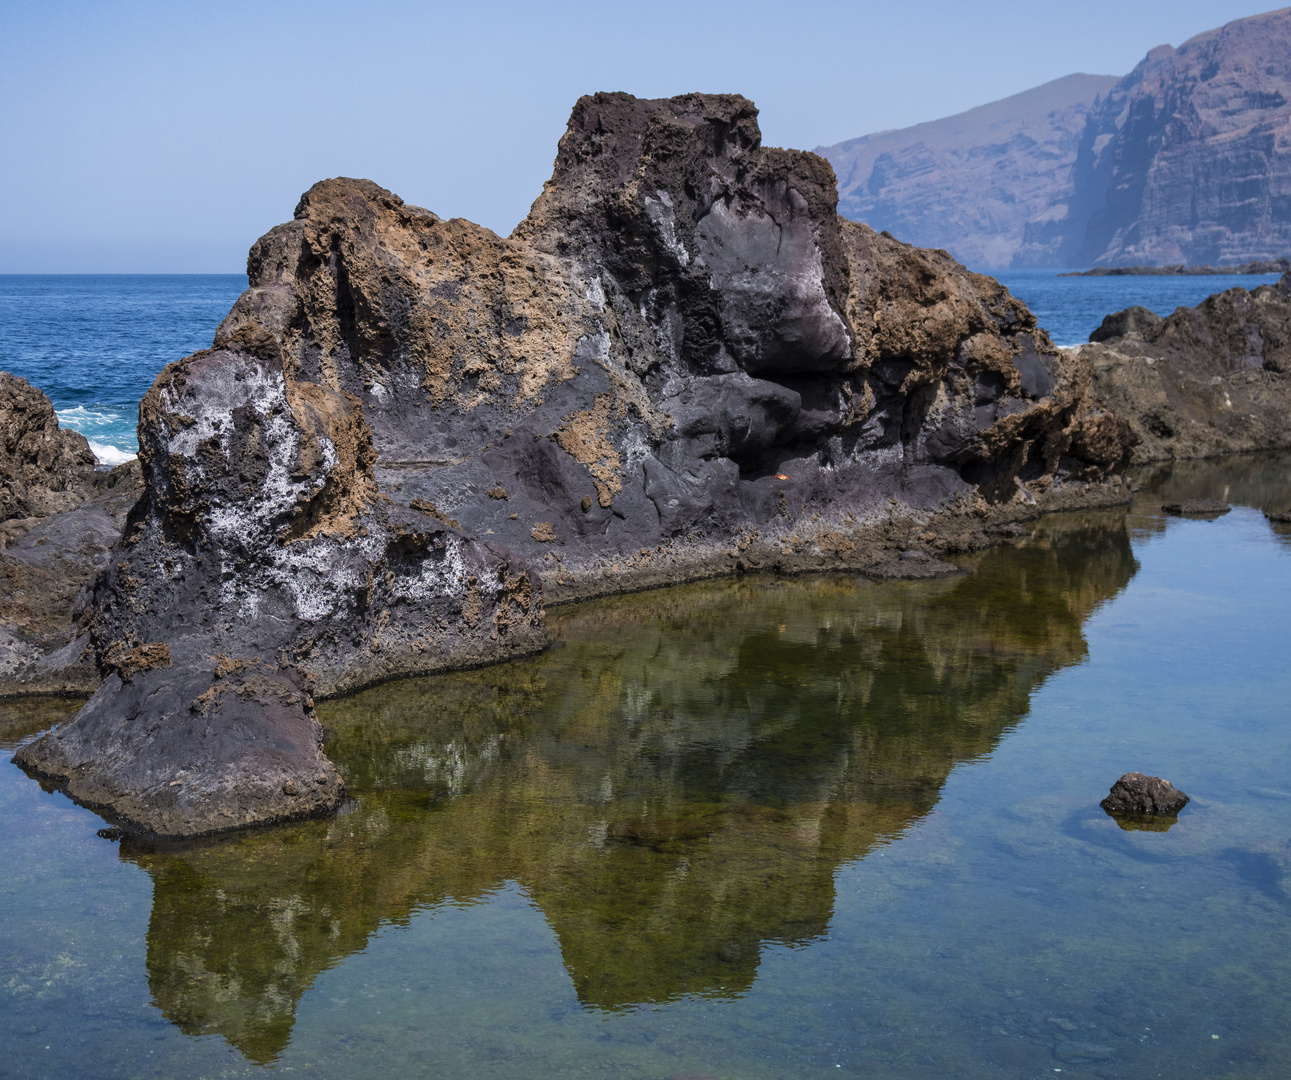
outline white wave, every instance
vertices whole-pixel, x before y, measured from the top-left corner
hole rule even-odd
[[[99,443],[91,439],[89,443],[90,448],[98,459],[100,464],[110,468],[136,458],[136,454],[127,452],[109,444]]]
[[[86,428],[99,428],[121,423],[125,418],[121,413],[78,406],[55,411],[60,424],[81,432]]]

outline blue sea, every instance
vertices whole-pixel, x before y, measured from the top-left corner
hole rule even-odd
[[[84,433],[102,464],[114,466],[137,452],[138,403],[164,365],[211,345],[215,329],[248,283],[245,275],[0,275],[0,369],[23,377],[50,396],[62,425]]]
[[[115,465],[137,453],[137,403],[166,364],[210,345],[216,327],[248,283],[244,274],[228,275],[0,275],[0,368],[24,377],[51,397],[61,423],[86,435],[103,465]],[[1192,306],[1212,293],[1239,286],[1246,288],[1277,280],[1277,276],[1063,278],[1048,270],[1007,272],[996,275],[1016,295],[1030,306],[1057,345],[1082,343],[1107,314],[1138,303],[1165,316],[1179,306]]]

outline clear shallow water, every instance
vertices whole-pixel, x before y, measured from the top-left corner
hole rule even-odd
[[[977,555],[973,575],[931,583],[876,583],[840,576],[714,582],[552,611],[561,646],[522,663],[381,687],[320,709],[354,800],[338,818],[185,849],[158,851],[96,838],[101,820],[7,766],[0,771],[0,1000],[7,1048],[0,1070],[23,1076],[249,1076],[270,1067],[321,1076],[932,1077],[1285,1077],[1291,1064],[1291,666],[1291,535],[1274,531],[1257,509],[1291,505],[1289,458],[1182,465],[1156,471],[1128,517],[1116,512],[1048,517],[1025,543]],[[1124,831],[1096,806],[1112,780],[1131,767],[1168,776],[1195,799],[1167,832]],[[3,706],[0,733],[10,747],[74,707],[33,702]],[[1240,507],[1214,522],[1162,518],[1165,498],[1227,497]]]
[[[1106,315],[1138,304],[1165,318],[1180,306],[1195,306],[1210,295],[1236,287],[1252,290],[1261,284],[1276,283],[1281,275],[1149,276],[1106,277],[1059,277],[1056,270],[1032,270],[1028,271],[1006,271],[993,274],[1013,295],[1026,303],[1057,345],[1067,346],[1085,343]]]
[[[0,275],[0,369],[22,376],[50,396],[62,425],[84,433],[104,464],[116,464],[137,452],[138,403],[164,365],[210,345],[216,328],[247,284],[245,275]]]

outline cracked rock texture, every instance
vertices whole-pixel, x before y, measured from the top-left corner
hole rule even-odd
[[[94,760],[94,745],[135,745],[111,725],[154,724],[159,713],[181,716],[199,739],[198,701],[215,686],[213,655],[307,670],[327,696],[388,677],[501,660],[544,644],[542,604],[752,568],[862,568],[919,577],[951,568],[910,548],[932,541],[945,522],[991,523],[1053,507],[1122,500],[1130,431],[1089,399],[1089,366],[1054,349],[1027,309],[993,280],[970,273],[943,253],[917,250],[837,216],[833,170],[816,154],[762,147],[753,104],[733,94],[650,101],[601,93],[577,102],[549,183],[510,238],[412,206],[368,180],[327,179],[304,194],[294,218],[257,241],[248,260],[250,286],[218,329],[213,348],[167,367],[141,405],[140,452],[146,489],[94,594],[92,632],[100,664],[144,647],[168,646],[174,671],[133,676],[178,688],[155,697],[114,675],[63,736]],[[153,797],[153,753],[130,751],[94,800],[113,807]],[[300,802],[272,785],[235,807],[238,823],[297,813]],[[23,750],[27,767],[55,776],[73,776],[72,758],[49,736]],[[211,813],[166,816],[164,828],[187,832]],[[208,787],[234,800],[240,786]]]
[[[1093,365],[1092,394],[1104,408],[1128,422],[1138,443],[1133,452],[1135,462],[1194,457],[1291,447],[1291,273],[1276,283],[1249,291],[1239,287],[1212,295],[1194,308],[1179,308],[1164,320],[1139,307],[1109,315],[1087,344],[1071,351]]]

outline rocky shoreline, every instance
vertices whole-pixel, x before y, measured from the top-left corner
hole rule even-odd
[[[1239,265],[1220,266],[1175,264],[1166,266],[1146,265],[1115,267],[1096,267],[1088,270],[1059,273],[1057,277],[1109,277],[1132,276],[1211,276],[1284,274],[1291,270],[1291,259],[1281,258],[1250,261]]]
[[[139,490],[87,549],[85,583],[64,619],[66,641],[39,656],[45,683],[94,690],[74,720],[22,747],[14,760],[130,828],[162,837],[194,836],[329,811],[344,793],[324,753],[313,701],[393,678],[503,661],[546,646],[544,606],[734,573],[841,570],[909,579],[956,572],[953,555],[1009,539],[1041,512],[1125,503],[1136,431],[1097,394],[1099,366],[1081,353],[1056,350],[1031,313],[995,281],[839,217],[830,166],[813,154],[762,148],[753,105],[741,97],[695,95],[652,102],[602,93],[578,102],[543,194],[510,238],[411,206],[368,180],[325,180],[304,195],[293,219],[256,242],[248,261],[250,286],[218,329],[213,348],[167,366],[141,404]],[[10,694],[35,685],[5,674]]]
[[[1125,420],[1135,435],[1134,461],[1138,463],[1285,448],[1291,443],[1291,279],[1289,272],[1279,282],[1249,290],[1239,287],[1212,295],[1194,308],[1180,308],[1165,319],[1139,306],[1109,315],[1090,336],[1090,343],[1071,351],[1093,366],[1092,393],[1102,406]]]

